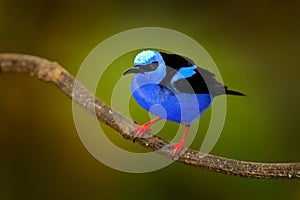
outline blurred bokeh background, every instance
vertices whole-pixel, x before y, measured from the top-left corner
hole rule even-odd
[[[98,43],[115,34],[128,29],[146,26],[155,26],[173,29],[188,35],[203,45],[213,58],[222,74],[224,82],[232,88],[245,92],[249,96],[245,98],[228,97],[228,109],[226,123],[222,134],[212,153],[218,155],[236,159],[261,162],[300,162],[299,130],[300,94],[299,74],[300,60],[299,48],[300,44],[300,3],[296,1],[210,1],[196,2],[182,1],[95,1],[32,0],[25,1],[0,0],[0,52],[15,52],[36,55],[60,62],[70,73],[75,74],[85,57]],[[72,116],[71,101],[53,85],[41,82],[37,78],[22,74],[0,74],[0,199],[168,199],[172,198],[211,199],[300,199],[300,180],[254,180],[215,173],[175,163],[159,171],[142,174],[131,174],[117,171],[104,165],[90,155],[81,142],[75,128]],[[115,142],[120,143],[126,148],[138,147],[130,141],[125,140],[109,128],[105,127],[106,132]],[[149,117],[145,111],[132,109],[133,115],[141,124]],[[102,88],[97,95],[106,101],[110,99],[110,90]],[[110,70],[111,76],[116,77],[123,72],[124,67],[118,69],[115,64],[114,70]],[[115,83],[106,77],[101,83],[100,88],[105,84],[109,88]],[[209,122],[208,117],[203,117],[203,128]],[[192,147],[199,148],[200,144],[195,142]],[[125,60],[126,65],[133,60]]]

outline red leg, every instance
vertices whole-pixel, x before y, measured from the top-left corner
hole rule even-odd
[[[134,134],[134,139],[132,140],[134,140],[140,136],[140,135],[144,135],[147,131],[150,131],[150,126],[154,123],[160,120],[161,118],[159,117],[157,118],[156,118],[153,120],[146,123],[145,124],[140,126],[136,128],[134,132],[136,132],[135,136]]]
[[[174,156],[180,152],[184,146],[184,145],[188,131],[189,131],[189,125],[186,125],[183,137],[182,138],[179,143],[175,143],[171,145],[174,147],[175,147],[175,149],[173,153],[173,157]]]

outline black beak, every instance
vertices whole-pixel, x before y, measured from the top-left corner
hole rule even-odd
[[[123,76],[130,74],[140,73],[144,73],[144,71],[139,67],[133,67],[135,68],[131,68],[127,70],[123,73]]]

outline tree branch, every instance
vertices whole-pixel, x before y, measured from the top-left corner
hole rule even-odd
[[[133,135],[131,133],[138,125],[132,120],[111,109],[110,107],[100,100],[96,98],[83,86],[79,82],[76,94],[73,94],[73,89],[76,79],[57,63],[49,61],[45,59],[34,56],[18,54],[0,54],[0,73],[15,72],[25,72],[31,75],[36,75],[40,80],[53,83],[69,97],[87,111],[109,126],[117,131],[126,139],[133,139]],[[204,157],[200,157],[201,153],[193,150],[188,149],[179,157],[172,157],[173,147],[163,148],[167,145],[170,146],[169,142],[161,138],[150,133],[148,133],[150,137],[136,140],[139,144],[153,151],[158,150],[162,154],[181,163],[226,174],[235,175],[251,178],[300,178],[300,163],[261,163],[241,161],[216,156],[208,154]]]

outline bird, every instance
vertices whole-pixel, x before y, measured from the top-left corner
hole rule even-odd
[[[134,140],[139,137],[142,137],[146,132],[151,130],[150,126],[162,119],[179,123],[185,126],[183,136],[179,142],[171,144],[174,148],[172,156],[176,156],[182,151],[191,123],[200,117],[205,110],[210,107],[213,100],[216,96],[227,94],[230,95],[245,96],[245,94],[234,90],[230,90],[216,79],[213,73],[196,65],[192,59],[181,55],[168,53],[150,49],[139,52],[135,57],[133,62],[134,66],[125,71],[122,76],[133,74],[130,87],[132,95],[136,102],[143,108],[158,117],[140,126],[134,130]]]

